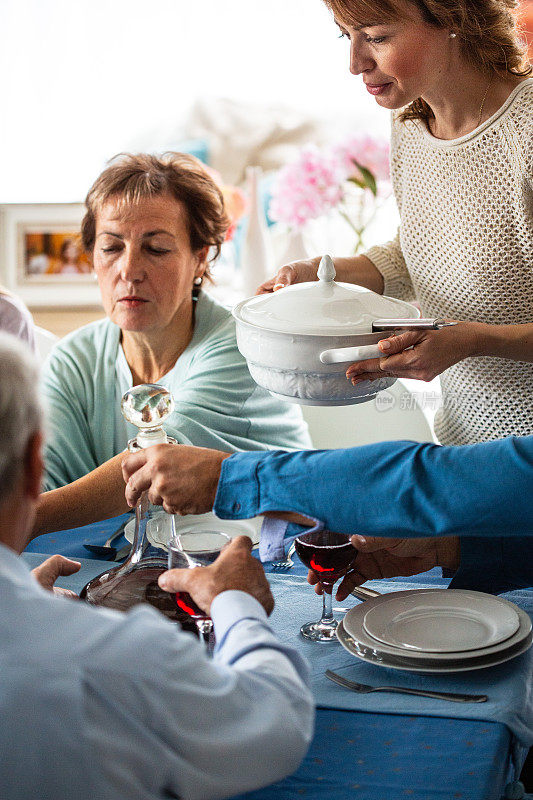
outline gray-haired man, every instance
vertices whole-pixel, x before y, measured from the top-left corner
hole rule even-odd
[[[127,615],[96,609],[43,590],[52,587],[57,574],[77,570],[77,563],[54,556],[33,577],[18,556],[29,538],[40,490],[42,423],[37,368],[28,352],[11,336],[0,334],[0,596],[3,600],[0,621],[0,797],[21,800],[38,796],[41,800],[181,797],[202,800],[225,797],[270,783],[295,769],[306,751],[313,729],[312,698],[306,685],[307,667],[296,653],[276,640],[265,619],[274,605],[262,567],[251,555],[247,537],[237,538],[211,567],[183,571],[183,586],[213,618],[219,646],[214,661],[208,660],[198,640],[180,631],[150,607],[139,606]]]

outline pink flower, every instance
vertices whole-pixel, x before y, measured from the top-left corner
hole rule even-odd
[[[281,169],[277,175],[273,184],[269,215],[273,220],[283,222],[295,229],[302,228],[308,220],[320,217],[342,204],[351,193],[347,190],[349,186],[363,192],[364,205],[389,191],[389,146],[385,141],[362,135],[355,135],[332,147],[321,150],[312,145],[304,147],[295,160]],[[360,234],[361,220],[357,223],[347,220]]]
[[[358,177],[359,173],[353,161],[355,161],[370,171],[378,182],[389,182],[389,145],[387,141],[380,139],[375,139],[367,135],[355,135],[333,146],[333,153],[343,166],[347,177]]]
[[[273,220],[283,222],[296,229],[303,227],[307,220],[317,218],[325,214],[338,205],[343,195],[342,185],[345,178],[345,170],[337,158],[330,152],[319,150],[316,146],[308,145],[301,150],[297,158],[278,172],[272,188],[272,197],[269,208],[269,215]]]

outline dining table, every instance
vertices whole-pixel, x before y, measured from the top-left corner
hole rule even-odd
[[[311,665],[312,687],[317,707],[314,739],[301,765],[292,775],[270,786],[239,796],[238,800],[494,800],[533,797],[523,793],[518,777],[529,748],[533,743],[533,701],[530,697],[533,673],[533,648],[505,664],[454,675],[417,675],[362,663],[345,651],[337,640],[327,644],[304,640],[298,631],[301,623],[320,617],[321,600],[306,582],[304,566],[295,557],[293,567],[281,570],[265,565],[276,604],[270,623],[277,635],[303,653]],[[55,552],[81,561],[81,570],[74,575],[57,580],[57,585],[79,592],[86,582],[109,567],[106,557],[86,551],[84,544],[102,545],[125,517],[111,519],[76,529],[43,535],[33,540],[21,556],[31,568]],[[328,681],[324,673],[327,668],[366,683],[419,686],[448,691],[460,690],[488,694],[488,703],[471,705],[387,693],[358,695]],[[367,583],[380,592],[427,587],[445,588],[449,582],[438,568],[421,575]],[[503,595],[533,616],[533,590],[519,590]],[[334,608],[345,608],[362,602],[351,596],[340,604],[334,600]],[[128,543],[123,537],[116,545],[119,549]],[[335,612],[340,620],[344,611]],[[505,709],[508,694],[510,707]]]

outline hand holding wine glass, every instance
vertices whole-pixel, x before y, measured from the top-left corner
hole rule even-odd
[[[458,569],[460,557],[460,543],[458,537],[401,538],[373,537],[354,535],[351,539],[352,545],[358,552],[357,561],[345,573],[337,589],[336,600],[341,602],[351,593],[354,588],[370,580],[382,579],[399,576],[408,576],[421,573],[438,566],[454,571]],[[316,594],[322,594],[323,588],[320,574],[310,570],[308,574],[308,582],[315,587]]]
[[[231,540],[226,534],[216,531],[202,531],[203,532],[177,534],[169,543],[169,554],[168,561],[169,569],[183,567],[184,558],[189,569],[208,566],[215,561],[223,549]],[[199,633],[203,638],[209,651],[209,641],[213,626],[209,613],[198,606],[187,591],[176,591],[175,598],[178,608],[188,614],[195,622]]]
[[[252,595],[263,607],[268,615],[273,611],[274,601],[262,565],[251,555],[252,541],[248,536],[238,536],[233,539],[217,554],[216,559],[208,566],[195,566],[192,562],[195,556],[191,556],[188,568],[171,569],[159,576],[159,586],[166,591],[175,593],[187,592],[195,605],[204,614],[203,619],[209,619],[211,603],[218,594],[230,590],[240,590]],[[177,563],[183,564],[183,550],[179,550],[181,560]]]

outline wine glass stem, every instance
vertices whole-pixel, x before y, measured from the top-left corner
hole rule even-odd
[[[208,655],[211,655],[213,649],[211,639],[211,634],[213,630],[213,623],[211,619],[202,619],[196,621],[197,628],[201,637],[203,638],[206,648]]]
[[[322,617],[320,621],[321,623],[330,624],[334,622],[334,619],[332,609],[332,592],[326,592],[325,586],[322,593],[323,601],[323,606]]]

